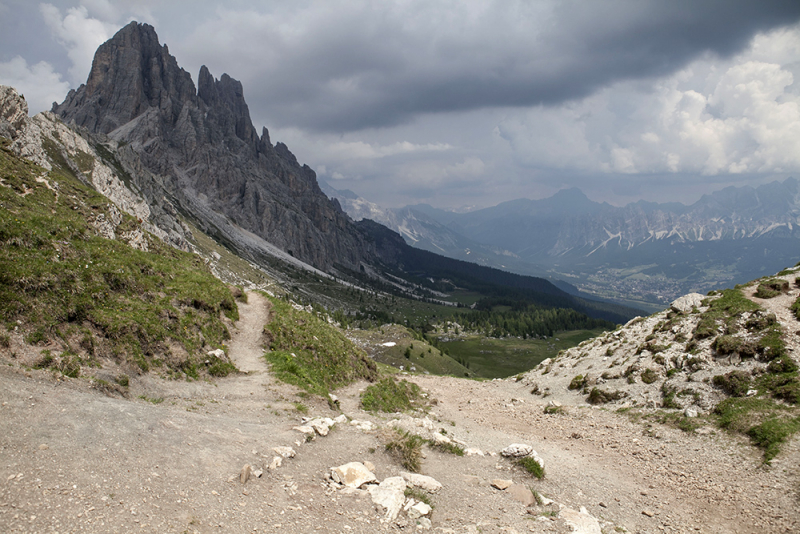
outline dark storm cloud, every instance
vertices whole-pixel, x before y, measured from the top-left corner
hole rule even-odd
[[[763,2],[718,0],[702,1],[507,2],[483,3],[412,3],[402,6],[386,3],[347,3],[331,9],[317,5],[285,11],[277,10],[265,16],[256,11],[221,12],[218,20],[204,24],[188,42],[196,53],[216,53],[231,75],[245,78],[248,97],[255,112],[276,125],[337,132],[402,124],[421,114],[470,110],[491,107],[523,107],[541,104],[550,105],[586,96],[615,81],[669,74],[707,51],[725,57],[742,50],[755,33],[800,20],[800,1]],[[234,72],[230,60],[234,48],[242,49],[240,73]],[[257,55],[268,58],[262,66],[253,66]]]

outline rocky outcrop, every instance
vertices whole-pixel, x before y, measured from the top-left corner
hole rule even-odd
[[[259,136],[252,124],[241,83],[225,74],[216,80],[206,67],[201,68],[196,89],[189,74],[180,67],[165,45],[161,45],[152,26],[132,22],[97,50],[88,80],[52,110],[62,119],[125,146],[129,157],[136,157],[179,208],[196,220],[202,229],[216,234],[223,225],[239,227],[260,237],[291,255],[320,269],[329,270],[338,264],[355,270],[372,255],[371,247],[340,208],[321,192],[313,170],[301,164],[283,143],[272,145],[266,128]]]
[[[141,221],[142,229],[180,249],[189,250],[187,239],[189,232],[178,220],[176,210],[163,196],[150,200],[137,188],[132,176],[137,176],[147,183],[147,173],[143,169],[126,171],[126,166],[118,159],[121,152],[117,143],[109,140],[105,145],[68,127],[52,112],[43,112],[29,119],[27,103],[12,87],[0,86],[0,135],[12,140],[10,148],[15,154],[35,163],[48,171],[58,167],[63,172],[70,173],[108,198],[121,210]],[[101,235],[112,239],[116,237],[115,230],[120,220],[93,221],[93,225]],[[144,235],[139,229],[121,237],[136,248],[147,250],[147,242]]]

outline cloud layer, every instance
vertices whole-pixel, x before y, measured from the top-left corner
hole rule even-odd
[[[684,200],[726,183],[757,183],[800,172],[800,2],[784,0],[635,1],[473,0],[322,1],[194,0],[191,10],[178,0],[0,0],[0,83],[12,84],[27,96],[33,112],[43,110],[86,79],[96,47],[131,19],[150,22],[182,66],[195,75],[203,63],[218,77],[224,72],[242,81],[255,124],[269,126],[273,140],[281,140],[336,187],[350,188],[386,206],[425,201],[440,205],[489,204],[517,197],[541,197],[567,186],[579,185],[593,198],[621,202],[636,198]]]

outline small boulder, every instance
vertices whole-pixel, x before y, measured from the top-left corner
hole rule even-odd
[[[275,453],[286,459],[293,458],[296,456],[296,451],[290,447],[280,446],[272,449]]]
[[[429,515],[433,509],[429,505],[423,502],[416,502],[408,511],[408,515],[410,519],[417,519],[421,517]]]
[[[251,472],[251,465],[247,464],[245,465],[244,465],[240,473],[240,483],[245,484],[248,480],[250,476]]]
[[[531,455],[534,451],[532,446],[525,444],[512,444],[507,447],[501,451],[501,455],[505,457],[511,457],[516,458],[523,457]]]
[[[377,482],[377,477],[360,462],[351,462],[337,467],[331,468],[331,476],[334,481],[340,484],[354,488],[358,488],[363,485],[370,482]]]
[[[534,496],[532,492],[528,487],[518,484],[514,484],[505,490],[514,500],[515,500],[521,503],[526,506],[531,506],[536,502]]]
[[[301,426],[297,426],[293,427],[293,430],[295,430],[304,434],[313,436],[315,433],[315,429],[310,426],[304,425],[299,425]]]
[[[267,468],[270,470],[274,470],[281,466],[282,464],[282,460],[283,458],[279,456],[275,456],[270,463]]]
[[[227,363],[228,359],[228,358],[224,351],[221,349],[217,349],[207,352],[207,355],[211,357],[215,357]]]
[[[505,490],[513,485],[513,480],[497,479],[493,479],[490,485],[500,490]]]
[[[405,472],[401,472],[401,477],[411,486],[419,488],[430,493],[436,493],[442,489],[442,484],[433,478],[432,477],[415,473]]]
[[[438,432],[434,432],[431,436],[434,443],[438,445],[445,444],[451,444],[452,440],[448,437]]]
[[[669,307],[676,313],[687,313],[691,312],[693,308],[700,307],[704,296],[698,293],[691,293],[674,300]]]
[[[406,481],[401,477],[390,477],[385,479],[378,485],[371,485],[367,488],[374,503],[383,506],[386,510],[384,521],[394,521],[405,502],[405,497]]]

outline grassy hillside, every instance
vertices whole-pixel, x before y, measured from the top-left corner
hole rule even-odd
[[[176,250],[143,232],[139,221],[117,210],[107,199],[62,169],[50,172],[14,156],[0,138],[0,282],[0,319],[4,327],[3,344],[8,346],[11,333],[22,334],[26,342],[49,350],[40,366],[69,363],[72,370],[77,365],[98,365],[104,357],[129,365],[133,371],[162,370],[168,375],[198,377],[202,372],[225,375],[234,368],[222,360],[205,356],[209,350],[221,348],[230,336],[224,319],[237,320],[237,306],[229,288],[210,274],[201,257]],[[142,250],[133,249],[127,242],[137,243]]]

